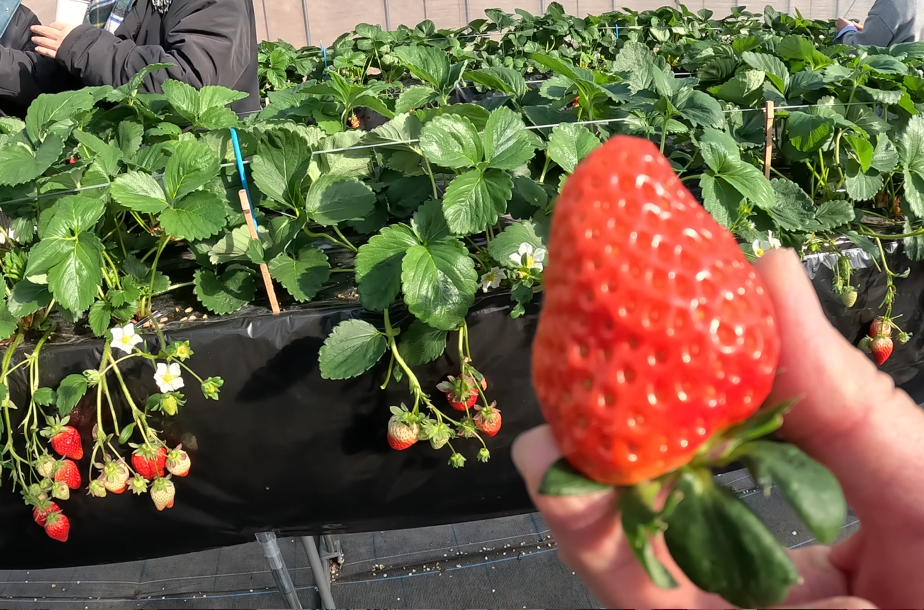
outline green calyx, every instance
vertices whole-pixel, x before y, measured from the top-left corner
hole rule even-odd
[[[731,491],[715,483],[710,469],[741,461],[767,496],[776,488],[820,543],[832,543],[843,526],[848,510],[839,482],[827,469],[793,445],[761,439],[779,429],[789,403],[774,408],[761,410],[749,420],[718,435],[703,448],[689,464],[654,480],[617,490],[622,526],[633,552],[656,585],[665,588],[676,587],[676,579],[654,554],[652,539],[663,534],[672,559],[688,578],[702,590],[719,595],[739,607],[765,607],[783,603],[792,585],[801,582],[799,574],[784,549],[745,503]],[[608,490],[614,487],[588,479],[563,458],[546,471],[539,493],[554,496],[581,495]]]

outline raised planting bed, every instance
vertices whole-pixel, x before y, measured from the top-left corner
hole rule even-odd
[[[779,245],[802,251],[833,322],[858,345],[878,315],[894,326],[895,353],[883,368],[921,401],[918,262],[924,258],[924,79],[924,43],[852,52],[818,36],[828,25],[766,11],[762,16],[740,11],[725,19],[673,9],[575,19],[553,3],[542,17],[493,11],[461,32],[439,32],[426,23],[391,34],[365,25],[335,43],[323,74],[306,64],[313,50],[269,49],[279,66],[266,109],[242,120],[227,108],[240,93],[167,82],[162,95],[138,93],[144,73],[117,90],[105,87],[38,97],[24,119],[0,118],[0,262],[5,290],[0,298],[2,467],[9,523],[21,523],[3,543],[34,554],[30,564],[103,560],[85,549],[47,554],[48,542],[21,500],[44,511],[54,499],[73,521],[72,547],[82,549],[113,523],[159,523],[106,557],[111,561],[232,543],[266,527],[301,533],[434,524],[528,510],[528,502],[508,459],[511,439],[540,420],[529,387],[529,348],[547,260],[545,239],[560,187],[584,157],[615,133],[654,140],[709,212],[736,235],[750,258]],[[75,423],[82,451],[55,436]],[[241,202],[241,162],[251,191]],[[503,414],[503,428],[490,416],[496,404]],[[167,510],[162,519],[147,518],[155,506]],[[282,316],[268,315],[274,297]]]

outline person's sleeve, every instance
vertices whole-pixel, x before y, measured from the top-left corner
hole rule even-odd
[[[75,80],[54,60],[34,52],[35,45],[31,41],[31,25],[41,25],[35,14],[21,5],[0,41],[0,97],[13,100],[17,104],[24,106],[29,105],[40,93],[54,93],[75,88]]]
[[[851,24],[844,27],[837,35],[835,39],[836,42],[841,42],[841,38],[850,32],[859,32],[858,28],[854,25]]]
[[[110,85],[116,87],[123,85],[146,66],[153,63],[172,63],[174,67],[147,75],[143,88],[146,92],[161,92],[161,85],[168,79],[180,80],[198,89],[209,84],[233,88],[250,62],[247,52],[252,50],[248,30],[250,23],[244,5],[248,0],[190,0],[173,3],[164,24],[166,30],[161,45],[138,45],[132,40],[118,38],[109,32],[86,25],[78,26],[66,37],[57,53],[57,60],[71,73],[90,86]]]
[[[870,14],[865,22],[863,31],[855,31],[843,33],[837,38],[837,42],[853,46],[874,46],[885,47],[890,46],[894,35],[893,31],[879,15]]]

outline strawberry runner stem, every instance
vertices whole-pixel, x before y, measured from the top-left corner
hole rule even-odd
[[[114,371],[124,395],[132,411],[132,417],[137,427],[142,434],[144,440],[144,444],[153,450],[154,448],[150,442],[151,431],[147,424],[145,415],[137,407],[131,396],[120,370],[113,359],[111,353],[108,356],[112,364],[112,370]]]

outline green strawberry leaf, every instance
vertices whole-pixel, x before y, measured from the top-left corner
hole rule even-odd
[[[742,60],[749,66],[757,70],[763,71],[769,79],[781,94],[785,94],[789,85],[790,79],[790,71],[780,59],[772,55],[763,53],[747,52],[742,53]]]
[[[490,89],[496,90],[516,99],[522,98],[529,90],[525,80],[519,71],[504,67],[487,67],[480,70],[470,70],[465,72],[465,78]]]
[[[88,385],[86,378],[81,374],[71,374],[66,377],[58,387],[56,404],[61,417],[67,416],[83,397],[87,393]]]
[[[292,209],[300,209],[304,204],[303,186],[312,158],[312,149],[304,134],[289,126],[278,125],[264,131],[251,164],[253,180],[260,191],[277,202],[288,205]]]
[[[113,312],[111,306],[107,303],[103,301],[96,301],[91,306],[88,313],[88,322],[91,329],[96,336],[100,337],[104,336],[109,327],[112,317]]]
[[[542,240],[537,234],[535,224],[531,221],[528,220],[514,223],[507,227],[488,244],[488,252],[494,260],[504,267],[513,268],[520,267],[509,257],[517,253],[522,243],[528,243],[536,249],[544,248]]]
[[[534,134],[527,130],[520,115],[505,107],[501,107],[493,111],[489,118],[483,134],[483,147],[484,157],[489,167],[504,170],[513,170],[523,166],[533,158],[536,148],[541,145],[541,140]]]
[[[0,185],[14,186],[32,181],[40,176],[57,161],[64,149],[64,139],[56,134],[49,134],[37,149],[18,138],[0,147]]]
[[[108,176],[115,176],[119,171],[119,162],[122,158],[122,151],[112,144],[106,142],[92,134],[77,129],[72,132],[73,137],[91,152],[95,161]]]
[[[406,331],[401,334],[398,346],[400,354],[408,366],[419,366],[436,360],[445,352],[448,331],[433,328],[419,320],[415,319]]]
[[[705,591],[718,594],[731,603],[742,608],[759,608],[777,605],[785,600],[792,585],[800,582],[799,573],[786,552],[761,522],[733,492],[714,484],[708,470],[684,472],[676,488],[683,498],[666,520],[667,526],[664,536],[672,558],[694,584]]]
[[[56,403],[57,395],[53,389],[46,387],[42,387],[36,389],[32,395],[32,399],[35,404],[39,406],[50,406]]]
[[[863,172],[867,172],[870,168],[873,159],[874,149],[870,143],[868,137],[864,138],[853,135],[846,135],[842,137],[850,146],[856,155],[858,161]]]
[[[385,336],[369,323],[359,320],[346,320],[337,325],[325,341],[319,352],[319,365],[322,379],[349,379],[363,374],[375,365],[386,351],[387,341]]]
[[[454,179],[449,185],[445,193],[443,204],[444,216],[453,234],[462,236],[480,233],[497,222],[498,217],[506,211],[507,202],[512,196],[513,180],[507,172],[495,169],[469,171]]]
[[[338,175],[324,174],[311,184],[307,197],[307,212],[312,219],[323,226],[334,226],[342,222],[352,220],[362,220],[373,212],[376,199],[375,194],[370,187],[356,178]]]
[[[426,86],[412,86],[402,91],[397,100],[395,106],[395,113],[399,115],[425,106],[439,97],[438,92],[431,88]]]
[[[884,184],[883,178],[875,169],[865,173],[859,163],[853,159],[849,159],[846,164],[845,181],[845,185],[848,195],[856,202],[871,200],[875,195],[881,191]]]
[[[408,310],[420,320],[437,329],[451,330],[461,322],[474,301],[474,295],[477,289],[478,274],[466,247],[460,240],[447,238],[424,245],[416,245],[408,249],[403,261],[401,280]]]
[[[222,315],[234,313],[252,301],[255,295],[255,283],[250,270],[238,267],[230,267],[220,277],[215,275],[212,271],[204,269],[197,270],[195,274],[195,292],[201,303],[210,311],[216,314]]]
[[[600,145],[600,139],[585,126],[563,123],[555,127],[549,137],[548,153],[552,160],[568,173],[573,173],[580,161]]]
[[[0,340],[6,340],[15,333],[18,327],[18,319],[10,313],[6,303],[0,300]],[[4,398],[6,388],[1,384],[3,387]]]
[[[117,177],[110,186],[110,192],[112,196],[118,203],[127,208],[141,213],[156,214],[165,209],[168,205],[162,188],[150,174],[136,171],[131,171]]]
[[[173,154],[167,163],[164,178],[164,186],[169,199],[175,201],[198,189],[218,176],[220,169],[220,162],[215,152],[204,143],[193,140],[185,140],[176,145]]]
[[[199,113],[199,94],[197,90],[185,82],[169,79],[163,83],[162,89],[167,100],[177,113],[191,123],[195,123]]]
[[[268,265],[271,276],[282,284],[297,301],[304,302],[311,300],[321,288],[323,284],[330,277],[330,266],[326,255],[317,248],[308,247],[300,250],[295,258],[282,254],[270,261]]]
[[[924,217],[924,118],[919,115],[910,118],[905,129],[898,140],[898,151],[904,174],[904,186],[906,198],[913,214],[918,217]]]
[[[443,167],[454,169],[474,167],[483,160],[484,154],[482,139],[472,122],[466,117],[446,115],[435,118],[424,125],[420,135],[420,148],[427,159],[431,162]]]
[[[636,557],[656,586],[666,589],[677,588],[677,582],[666,568],[656,557],[651,543],[652,539],[659,535],[663,524],[659,517],[641,497],[638,489],[633,487],[620,489],[619,496],[619,505],[623,530]]]
[[[45,140],[48,126],[70,119],[94,106],[94,99],[89,90],[78,90],[52,94],[40,94],[29,106],[25,121],[26,131],[30,140],[36,144]]]
[[[741,460],[751,473],[756,483],[764,488],[765,493],[769,493],[770,486],[775,483],[788,502],[821,543],[829,544],[835,540],[846,520],[847,506],[842,490],[836,478],[822,465],[809,457],[794,445],[764,441],[754,441],[740,446],[731,458]]]
[[[442,208],[439,202],[435,200],[430,200],[419,207],[413,215],[411,226],[418,238],[419,242],[423,245],[449,237],[450,233],[444,217]]]
[[[582,495],[612,489],[612,486],[594,481],[586,477],[575,469],[566,458],[560,458],[547,470],[539,487],[539,494],[554,496],[563,496]]]
[[[364,308],[373,311],[382,311],[394,302],[401,290],[401,277],[402,263],[407,251],[418,244],[418,240],[411,228],[403,224],[397,224],[383,228],[378,235],[373,236],[367,243],[360,247],[355,260],[356,278],[360,300]]]
[[[826,230],[833,229],[846,224],[854,220],[855,216],[854,208],[852,204],[845,200],[833,200],[821,204],[816,210],[815,220]]]
[[[14,285],[8,300],[9,312],[17,318],[22,318],[31,314],[49,305],[52,298],[47,285],[36,284],[24,279]]]
[[[772,179],[771,184],[775,194],[775,204],[766,210],[777,224],[784,229],[795,231],[804,230],[813,220],[815,216],[815,207],[814,203],[801,187],[788,179]]]
[[[808,153],[817,151],[830,137],[834,130],[835,121],[826,116],[815,115],[797,111],[792,111],[786,121],[787,132],[793,147],[800,152]]]
[[[399,113],[394,119],[371,131],[363,137],[363,144],[374,144],[382,148],[400,151],[416,150],[416,142],[419,138],[422,126],[419,119],[413,114]],[[408,91],[415,88],[411,87]]]
[[[220,196],[210,191],[199,191],[190,194],[163,210],[159,217],[161,225],[168,235],[174,238],[192,240],[208,238],[218,233],[224,226],[226,222],[226,206]]]

